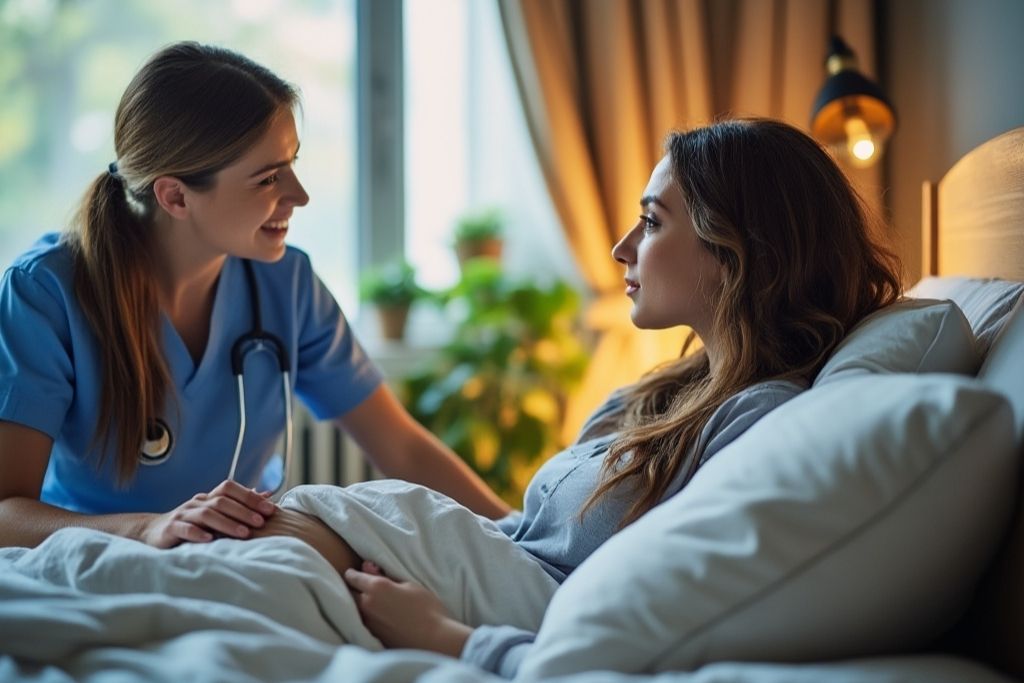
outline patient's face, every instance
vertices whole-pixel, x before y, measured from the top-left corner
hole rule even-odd
[[[712,318],[711,295],[721,284],[721,266],[701,244],[696,234],[682,191],[673,178],[670,158],[666,156],[656,166],[644,191],[640,203],[641,214],[632,228],[612,250],[613,257],[625,266],[626,293],[633,301],[631,319],[639,328],[658,329],[688,324],[703,338],[709,330]]]

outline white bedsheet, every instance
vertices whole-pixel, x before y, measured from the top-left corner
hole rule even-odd
[[[224,539],[207,544],[186,544],[166,551],[91,529],[60,530],[35,549],[0,549],[0,653],[10,656],[4,666],[54,665],[79,680],[113,667],[130,672],[140,680],[183,680],[181,667],[190,669],[189,680],[209,665],[209,680],[236,680],[312,680],[355,657],[344,653],[335,661],[339,646],[347,642],[372,651],[382,647],[363,625],[351,595],[333,568],[310,546],[285,536],[247,541]],[[319,486],[299,487],[286,495],[281,505],[316,514],[344,537],[360,556],[376,561],[390,577],[415,580],[437,593],[453,615],[468,624],[507,623],[535,630],[557,585],[532,558],[501,533],[496,526],[437,493],[403,482],[377,481],[343,489]],[[365,678],[325,678],[321,680],[375,680],[368,664]]]

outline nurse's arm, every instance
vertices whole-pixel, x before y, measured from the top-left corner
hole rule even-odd
[[[124,536],[137,537],[147,515],[124,514],[88,516],[68,511],[40,502],[39,498],[53,440],[44,433],[25,426],[7,421],[0,421],[0,547],[16,546],[35,547],[60,528],[75,526],[84,526]]]
[[[97,515],[80,514],[49,505],[39,500],[53,440],[44,433],[16,423],[0,420],[0,547],[35,547],[57,530],[67,527],[85,527],[139,540],[158,547],[169,547],[185,541],[202,542],[212,540],[215,534],[244,538],[251,534],[251,529],[263,526],[266,517],[273,514],[274,506],[257,493],[234,482],[224,482],[209,493],[200,494],[167,513],[124,513]]]
[[[366,399],[353,409],[335,420],[357,443],[374,465],[387,477],[402,479],[423,485],[447,495],[477,513],[496,520],[510,512],[510,507],[495,494],[474,471],[440,440],[412,418],[388,387],[382,384]]]

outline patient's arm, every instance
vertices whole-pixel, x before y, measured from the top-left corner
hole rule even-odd
[[[349,545],[326,524],[316,517],[295,510],[279,508],[266,522],[262,528],[254,529],[251,538],[259,538],[273,536],[288,536],[300,539],[313,547],[334,567],[338,574],[343,576],[346,569],[360,567],[362,562]]]

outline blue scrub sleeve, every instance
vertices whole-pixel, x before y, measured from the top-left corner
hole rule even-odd
[[[352,329],[331,293],[315,273],[305,256],[303,279],[308,283],[299,297],[300,321],[297,361],[296,390],[316,417],[320,419],[334,418],[344,414],[364,401],[382,383],[382,375],[356,338]]]
[[[28,272],[20,268],[8,268],[0,284],[0,419],[22,424],[42,432],[55,439],[60,432],[73,397],[74,387],[74,371],[70,350],[70,334],[66,311],[57,295],[49,291]]]

